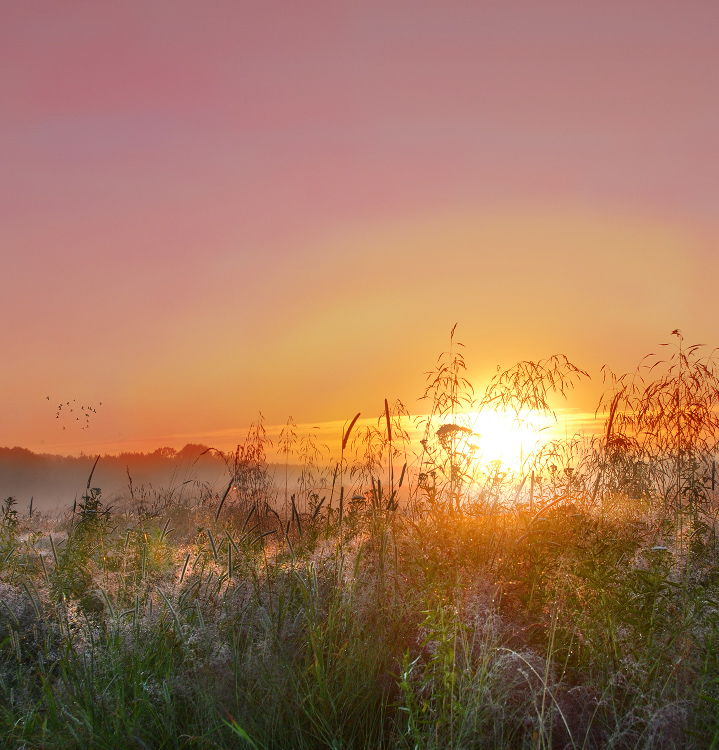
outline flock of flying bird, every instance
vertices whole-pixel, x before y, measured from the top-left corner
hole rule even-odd
[[[81,405],[78,409],[75,398],[70,402],[60,403],[57,408],[56,419],[60,419],[64,408],[65,414],[75,413],[76,409],[80,414],[75,417],[75,421],[81,422],[81,429],[84,430],[88,428],[90,424],[90,414],[97,414],[97,409],[89,405]],[[46,396],[46,400],[50,401],[50,396]],[[67,426],[63,425],[62,429],[65,430]],[[100,402],[98,408],[102,406],[102,402]],[[70,421],[72,417],[67,416]]]

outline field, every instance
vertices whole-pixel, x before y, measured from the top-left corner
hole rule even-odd
[[[361,429],[348,419],[336,457],[296,432],[289,420],[278,449],[303,471],[288,487],[268,474],[266,437],[261,420],[227,461],[227,486],[220,492],[178,497],[170,490],[149,500],[129,484],[127,499],[110,507],[89,477],[81,502],[60,518],[19,516],[11,497],[3,506],[0,542],[0,738],[6,747],[43,748],[719,748],[719,555],[716,536],[719,495],[714,458],[719,425],[719,390],[713,358],[700,347],[687,347],[678,333],[664,360],[644,360],[633,374],[607,376],[607,389],[598,411],[607,418],[601,435],[547,442],[513,469],[480,461],[467,413],[492,409],[519,423],[530,413],[551,414],[551,399],[568,395],[585,373],[560,356],[501,371],[478,398],[466,380],[460,346],[453,341],[428,377],[422,441],[409,441],[405,407],[386,402],[375,427]]]

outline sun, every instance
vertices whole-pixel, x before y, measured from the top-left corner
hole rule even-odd
[[[519,470],[524,459],[538,447],[542,439],[542,432],[547,426],[541,415],[530,412],[520,415],[519,420],[502,412],[485,411],[480,413],[472,412],[467,413],[469,427],[478,435],[476,442],[478,446],[477,458],[480,463],[485,465],[494,461],[500,461],[504,467],[510,470]]]

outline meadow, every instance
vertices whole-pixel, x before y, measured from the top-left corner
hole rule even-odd
[[[387,401],[370,427],[348,418],[335,456],[288,423],[275,449],[301,471],[290,483],[268,471],[268,438],[260,419],[236,451],[223,455],[228,479],[221,491],[139,493],[130,480],[126,498],[110,505],[89,477],[79,502],[60,517],[20,514],[12,498],[4,501],[0,529],[0,743],[17,748],[594,748],[719,748],[719,565],[716,532],[719,509],[715,456],[719,427],[719,379],[711,351],[686,344],[677,330],[663,357],[649,357],[624,376],[605,371],[605,391],[597,410],[605,419],[601,433],[543,442],[512,467],[482,460],[470,415],[490,411],[519,426],[532,414],[548,415],[587,373],[559,355],[501,370],[481,394],[468,383],[461,345],[453,340],[428,376],[420,441],[411,440],[404,405]]]

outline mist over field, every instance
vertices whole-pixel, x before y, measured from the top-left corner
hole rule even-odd
[[[204,492],[209,495],[223,492],[231,474],[225,459],[203,445],[189,444],[177,452],[167,447],[150,453],[137,452],[114,455],[101,455],[92,477],[92,486],[101,488],[105,503],[130,499],[130,477],[135,498],[155,500],[159,497],[171,495],[178,500],[191,496],[195,497]],[[5,498],[12,496],[17,500],[19,513],[27,513],[32,497],[33,511],[56,515],[71,509],[86,491],[87,481],[97,456],[63,456],[35,453],[23,448],[0,448],[0,497]],[[286,465],[269,464],[268,468],[278,484],[284,487]],[[301,470],[297,465],[289,465],[288,470],[289,483],[294,485]]]

